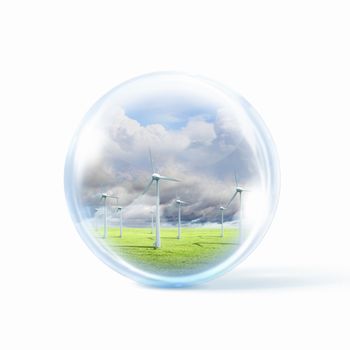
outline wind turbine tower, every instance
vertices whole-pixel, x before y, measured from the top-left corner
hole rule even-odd
[[[219,210],[221,211],[221,237],[224,237],[224,212],[226,209],[226,207],[220,206]]]
[[[242,235],[242,221],[243,217],[242,198],[242,194],[243,192],[247,192],[248,190],[240,186],[239,185],[237,180],[236,173],[234,175],[235,179],[236,189],[232,197],[225,207],[227,207],[231,204],[237,195],[239,196],[239,230],[237,242],[239,244],[241,243]]]
[[[107,220],[107,198],[113,198],[118,200],[118,197],[116,196],[109,195],[105,193],[102,193],[101,196],[101,200],[103,201],[104,219],[104,238],[106,239],[108,235]]]
[[[151,232],[153,236],[154,230],[154,212],[153,210],[149,213],[151,213]]]
[[[187,202],[183,201],[178,198],[176,199],[176,203],[178,210],[178,232],[177,239],[180,239],[181,237],[181,207],[184,205],[188,204]]]
[[[120,234],[120,238],[122,238],[123,232],[123,222],[122,211],[123,207],[119,206],[117,206],[117,214],[119,211],[119,218]]]
[[[166,176],[161,175],[157,172],[156,172],[154,168],[152,156],[151,151],[149,151],[150,159],[152,170],[151,180],[150,181],[143,192],[144,195],[149,189],[153,183],[155,183],[156,189],[156,235],[155,248],[160,248],[161,246],[160,229],[160,181],[171,181],[180,182],[177,179]]]

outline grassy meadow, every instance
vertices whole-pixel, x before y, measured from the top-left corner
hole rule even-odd
[[[236,228],[230,227],[225,228],[224,237],[220,237],[220,228],[182,228],[181,238],[177,240],[177,227],[169,227],[161,228],[161,248],[157,249],[154,248],[155,236],[155,231],[152,235],[151,228],[123,228],[123,238],[119,237],[119,227],[113,227],[108,229],[108,235],[107,239],[103,239],[103,228],[100,228],[96,234],[97,239],[101,240],[109,249],[115,252],[125,260],[134,265],[148,271],[152,272],[163,273],[169,275],[183,275],[201,271],[222,261],[238,247],[236,243],[238,233]]]

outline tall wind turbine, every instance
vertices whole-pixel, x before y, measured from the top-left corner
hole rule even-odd
[[[189,204],[186,202],[181,200],[177,197],[176,201],[175,202],[177,206],[178,210],[178,232],[177,239],[180,239],[181,237],[181,207],[184,205]]]
[[[231,204],[236,196],[239,195],[239,233],[237,243],[240,244],[242,236],[242,220],[243,216],[242,201],[242,193],[248,191],[248,190],[240,186],[239,185],[237,180],[236,173],[234,173],[234,174],[236,189],[232,197],[225,207],[227,207]]]
[[[118,200],[118,198],[117,196],[113,196],[106,193],[102,193],[101,196],[101,200],[103,201],[104,213],[104,238],[107,238],[108,233],[107,226],[107,202],[106,204],[107,198],[114,198]]]
[[[226,209],[226,207],[220,206],[219,210],[221,211],[221,237],[224,237],[224,212]]]
[[[167,181],[171,181],[180,182],[177,179],[161,175],[157,172],[155,171],[153,163],[152,155],[150,150],[149,149],[149,153],[152,170],[151,180],[150,181],[143,192],[144,195],[149,189],[153,183],[154,182],[155,182],[156,188],[156,235],[155,248],[160,248],[161,244],[160,235],[160,212],[159,208],[160,204],[160,184],[159,182],[163,180]]]

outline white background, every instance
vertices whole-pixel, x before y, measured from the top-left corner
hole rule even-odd
[[[349,349],[350,275],[349,187],[350,27],[348,1],[151,1],[129,1],[3,1],[0,6],[1,65],[0,84],[1,243],[0,248],[0,349],[258,349]],[[200,287],[182,290],[161,290],[142,287],[109,269],[90,252],[76,233],[67,211],[63,190],[63,166],[69,142],[83,115],[97,99],[115,85],[137,75],[160,70],[177,70],[206,76],[225,84],[244,95],[262,115],[276,142],[281,162],[282,184],[280,203],[273,225],[257,250],[232,273]]]

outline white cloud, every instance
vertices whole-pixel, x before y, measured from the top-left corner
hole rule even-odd
[[[206,145],[210,145],[216,137],[216,135],[213,124],[199,118],[192,118],[188,123],[182,130],[181,133],[185,135],[193,143]]]
[[[166,129],[160,124],[151,124],[147,126],[143,126],[138,122],[126,116],[122,110],[118,110],[115,114],[114,118],[110,120],[110,124],[105,129],[107,130],[111,140],[119,146],[121,152],[118,157],[124,157],[129,160],[132,159],[138,159],[145,156],[148,147],[152,147],[158,155],[171,154],[185,150],[189,145],[191,141],[190,137],[183,132],[175,131],[170,131]]]

